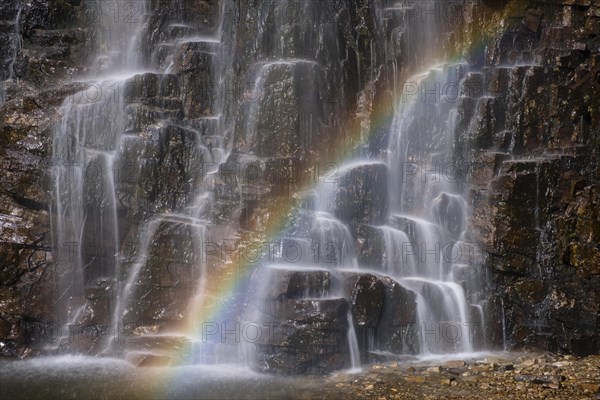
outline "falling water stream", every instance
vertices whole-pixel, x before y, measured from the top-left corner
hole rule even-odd
[[[125,116],[124,111],[124,90],[126,81],[141,68],[139,53],[136,49],[139,41],[147,8],[146,2],[137,2],[135,11],[139,18],[126,24],[111,18],[106,19],[108,25],[101,32],[99,40],[104,51],[98,55],[100,77],[87,82],[90,86],[85,90],[68,97],[61,107],[62,120],[56,127],[53,138],[53,169],[55,174],[54,195],[53,229],[60,269],[58,273],[58,289],[60,296],[56,303],[57,317],[63,333],[59,345],[63,344],[69,334],[69,325],[77,323],[84,311],[86,286],[95,284],[98,279],[106,278],[115,279],[119,272],[119,227],[117,211],[116,171],[120,147],[124,139]],[[100,15],[110,15],[109,5],[98,3]]]
[[[390,255],[401,253],[404,258],[412,258],[406,263],[414,267],[393,275],[401,284],[418,293],[418,321],[423,339],[421,351],[437,353],[446,351],[463,352],[473,351],[472,339],[467,333],[473,308],[468,302],[463,287],[456,282],[453,272],[463,259],[462,253],[469,250],[469,244],[462,242],[467,225],[468,215],[467,201],[463,198],[452,171],[453,141],[452,116],[457,104],[461,65],[440,65],[412,79],[410,87],[412,95],[405,91],[402,102],[396,111],[388,148],[388,159],[391,209],[390,220],[402,228],[394,234],[387,234],[386,247]],[[460,338],[454,343],[445,343],[436,336],[444,329],[442,324],[454,324],[460,333]]]

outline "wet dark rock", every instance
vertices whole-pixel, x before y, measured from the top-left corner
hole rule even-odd
[[[309,326],[314,329],[321,330],[343,331],[345,336],[347,324],[346,313],[348,309],[348,305],[345,299],[340,298],[336,299],[321,299],[313,300],[299,299],[281,300],[270,312],[274,318],[278,318],[282,321],[290,321],[299,328],[304,325]]]
[[[246,311],[247,317],[254,318],[260,315],[260,323],[273,326],[273,337],[263,336],[258,347],[260,359],[266,366],[259,363],[257,368],[274,372],[293,372],[288,364],[299,357],[301,363],[296,372],[305,372],[304,360],[312,360],[318,364],[317,370],[309,368],[306,372],[331,370],[340,365],[348,365],[347,334],[349,313],[356,332],[359,349],[363,360],[369,359],[370,344],[374,339],[378,349],[398,353],[417,353],[419,344],[415,334],[416,312],[415,294],[389,278],[370,274],[347,272],[331,274],[325,271],[290,271],[265,268],[257,270],[253,279],[257,282],[269,282],[267,291],[254,296],[259,302],[251,305],[250,309],[257,312]],[[347,299],[325,300],[294,299],[300,295],[311,297],[315,295],[322,296],[328,291],[313,293],[314,289],[324,285],[342,288]],[[327,363],[323,364],[322,355],[333,358],[333,353],[340,353]],[[310,290],[304,286],[307,281],[314,281]],[[306,347],[299,345],[306,342]]]
[[[344,280],[344,286],[349,299],[350,308],[363,358],[367,357],[366,351],[370,348],[369,341],[374,340],[379,350],[389,351],[395,354],[416,354],[419,350],[419,341],[417,329],[416,298],[415,293],[405,288],[391,278],[372,274],[364,274],[346,272],[342,273]]]
[[[389,351],[395,354],[416,354],[420,348],[420,340],[416,331],[417,324],[416,295],[415,293],[405,288],[390,278],[385,277],[381,280],[385,287],[383,303],[379,325],[377,327],[377,342],[381,349]]]
[[[435,221],[449,232],[454,240],[457,240],[466,228],[462,222],[466,220],[466,205],[461,197],[457,196],[453,196],[446,193],[442,193],[433,201],[432,208]]]
[[[368,274],[363,274],[343,273],[344,281],[343,285],[348,296],[354,324],[360,327],[375,327],[380,320],[384,299],[385,286],[378,277]]]
[[[202,176],[207,172],[205,167],[208,162],[205,149],[199,141],[200,139],[193,130],[189,130],[176,126],[151,127],[151,138],[140,137],[142,148],[131,147],[132,152],[140,151],[139,158],[144,161],[134,165],[124,164],[122,170],[131,173],[137,173],[136,186],[130,190],[138,189],[130,194],[131,196],[142,195],[143,201],[141,205],[147,207],[147,212],[167,212],[181,209],[189,204],[194,195],[194,189]],[[123,173],[122,177],[126,182],[133,177]]]
[[[252,278],[256,285],[264,286],[266,282],[269,282],[264,291],[256,294],[257,298],[264,299],[271,301],[276,301],[284,299],[316,298],[326,296],[329,291],[331,283],[330,272],[325,270],[313,270],[309,269],[302,271],[302,265],[296,270],[290,270],[271,268],[259,268],[254,274]]]
[[[337,218],[344,222],[353,226],[360,223],[375,224],[381,224],[387,216],[388,202],[387,179],[387,166],[384,164],[368,164],[370,165],[359,166],[343,172],[338,173],[337,189],[332,202],[332,209]]]
[[[289,374],[308,373],[325,373],[348,366],[347,315],[349,309],[345,299],[334,299],[332,300],[284,300],[277,302],[270,317],[261,322],[272,327],[272,335],[261,335],[260,343],[256,344],[257,356],[253,363],[255,368],[261,371],[268,372]]]
[[[161,46],[175,42],[185,37],[206,37],[214,34],[218,23],[221,10],[219,2],[214,0],[186,1],[178,1],[160,0],[152,4],[153,8],[144,35],[144,54],[147,60],[156,60],[162,68],[166,67],[171,60],[165,60],[161,58]]]
[[[156,97],[179,97],[179,83],[175,75],[162,75],[151,73],[144,73],[146,74],[137,75],[125,82],[124,97],[126,102],[131,102],[143,100],[149,101],[149,99]]]
[[[590,207],[597,190],[598,150],[593,138],[596,119],[588,106],[598,101],[589,89],[597,84],[589,73],[591,65],[597,65],[593,49],[593,39],[580,33],[588,27],[592,33],[594,23],[588,19],[594,12],[588,2],[575,11],[567,2],[551,2],[542,6],[524,9],[515,26],[500,35],[488,54],[489,67],[484,70],[488,90],[495,100],[475,113],[482,122],[476,131],[461,130],[459,139],[478,143],[479,150],[469,155],[458,152],[467,164],[476,161],[469,173],[474,196],[473,233],[488,256],[486,264],[494,271],[492,278],[495,289],[487,305],[489,321],[499,317],[505,322],[509,346],[536,348],[585,354],[598,351],[598,341],[592,337],[599,327],[593,318],[581,317],[581,310],[597,315],[598,292],[588,285],[598,284],[596,247],[590,239],[596,206]],[[502,327],[492,322],[487,337],[499,338],[501,334],[491,332]],[[468,120],[470,110],[465,106],[463,111]],[[548,116],[554,120],[562,123],[549,123]],[[592,48],[584,44],[591,40]]]
[[[150,324],[158,325],[161,330],[172,328],[182,321],[188,310],[189,300],[194,295],[201,273],[197,267],[200,263],[200,253],[202,236],[199,227],[195,227],[193,221],[173,221],[165,220],[158,222],[149,244],[148,256],[141,268],[138,278],[133,284],[129,298],[130,300],[123,310],[123,321],[127,334],[139,326]],[[136,268],[134,258],[128,262],[123,263],[126,270]]]
[[[112,306],[112,300],[115,293],[115,284],[114,279],[97,279],[92,285],[86,287],[86,301],[85,308],[82,312],[80,318],[74,322],[78,327],[89,326],[93,326],[110,325]]]
[[[126,105],[125,108],[126,119],[125,124],[125,132],[135,133],[143,131],[149,126],[161,121],[180,118],[182,114],[183,107],[180,98],[180,86],[179,81],[175,75],[162,75],[150,73],[137,75],[124,82],[123,99]]]
[[[178,75],[181,82],[184,113],[187,118],[196,118],[204,116],[214,115],[213,104],[215,100],[214,86],[213,65],[215,53],[202,42],[190,42],[188,43],[182,43],[175,54],[174,61],[173,72]]]
[[[358,242],[357,257],[359,265],[375,269],[381,268],[385,261],[385,243],[382,231],[376,227],[370,225],[362,224],[357,227],[356,233]]]
[[[318,64],[303,60],[295,60],[290,62],[257,64],[255,68],[256,77],[250,82],[244,97],[247,114],[242,129],[238,134],[239,140],[245,143],[243,149],[263,157],[289,157],[306,158],[312,151],[312,146],[317,145],[322,138],[323,120],[323,105],[318,101],[319,91],[322,86],[323,72]]]

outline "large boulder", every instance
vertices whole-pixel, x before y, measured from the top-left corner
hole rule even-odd
[[[348,319],[348,306],[345,299],[324,299],[322,300],[284,300],[277,302],[270,313],[263,317],[262,324],[267,324],[272,327],[272,335],[261,335],[261,342],[256,344],[254,367],[260,371],[289,374],[308,373],[327,373],[349,366]]]

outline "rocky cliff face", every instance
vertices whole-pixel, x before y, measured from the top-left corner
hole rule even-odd
[[[124,95],[126,130],[145,139],[124,145],[122,152],[140,164],[119,166],[129,174],[116,180],[122,253],[132,255],[124,264],[133,265],[144,223],[157,213],[177,212],[188,205],[203,174],[204,155],[194,153],[188,145],[199,139],[181,126],[158,126],[159,120],[185,121],[203,134],[201,141],[208,148],[219,147],[210,118],[218,110],[229,117],[233,151],[211,183],[214,199],[209,236],[216,242],[234,236],[242,243],[260,240],[274,215],[268,204],[288,203],[295,190],[336,152],[332,146],[360,141],[346,132],[363,130],[370,139],[363,150],[376,156],[385,148],[391,117],[390,88],[427,64],[434,53],[464,53],[473,69],[468,78],[478,91],[460,101],[455,144],[457,166],[474,202],[469,238],[483,249],[488,277],[488,345],[531,348],[581,354],[599,352],[600,181],[599,96],[600,9],[587,1],[532,1],[526,5],[507,2],[452,2],[454,19],[443,19],[436,51],[417,52],[419,25],[400,30],[404,16],[383,9],[376,1],[332,0],[314,10],[315,34],[300,37],[291,24],[279,26],[284,45],[270,41],[273,35],[256,27],[276,26],[279,16],[266,2],[241,0],[228,9],[222,27],[231,53],[222,74],[227,96],[242,100],[223,105],[214,91],[215,52],[198,41],[164,45],[188,34],[206,35],[219,29],[220,2],[159,0],[152,3],[141,49],[147,64],[170,73],[138,75]],[[52,129],[59,119],[58,109],[64,98],[86,86],[68,81],[103,65],[89,58],[102,43],[102,33],[95,29],[96,10],[88,2],[38,0],[27,3],[14,0],[0,5],[0,39],[9,45],[0,49],[0,77],[3,81],[0,120],[0,355],[24,356],[57,339],[54,303],[57,298],[56,244],[51,237],[52,180],[48,170],[52,160]],[[285,307],[277,310],[288,325],[275,342],[264,343],[267,369],[299,373],[312,366],[326,370],[346,364],[339,353],[327,353],[326,366],[315,364],[311,354],[298,354],[294,365],[283,354],[301,340],[328,341],[321,328],[325,323],[333,333],[346,330],[348,308],[365,329],[380,329],[383,347],[395,352],[413,346],[398,339],[388,324],[414,320],[411,296],[390,281],[370,275],[343,277],[353,301],[317,303],[298,300],[292,291],[304,289],[303,277],[286,276],[278,297],[285,298]],[[162,292],[138,300],[139,308],[128,316],[131,329],[177,324],[191,289],[179,286],[191,261],[187,248],[194,245],[194,235],[175,221],[158,225],[153,247],[141,294],[162,287]],[[363,223],[374,223],[383,211],[356,199],[381,177],[375,170],[358,171],[341,198],[355,237],[365,244],[358,257],[366,264],[376,262],[376,242]],[[114,283],[89,275],[86,289],[87,311],[78,323],[100,331],[110,327],[109,299]],[[86,262],[105,269],[109,251],[86,253]],[[313,62],[253,64],[258,60],[282,57],[317,60]],[[162,272],[162,259],[170,259],[183,275]],[[289,8],[285,18],[300,22],[306,10]],[[390,298],[405,304],[400,314],[389,308]],[[329,277],[310,277],[318,286],[329,285]],[[98,338],[78,347],[93,352]],[[271,107],[255,110],[256,96]],[[486,32],[487,51],[476,51]],[[491,35],[505,18],[502,33]],[[257,178],[248,176],[248,171],[261,171]],[[304,54],[307,42],[315,52]],[[299,173],[292,180],[286,168]],[[84,235],[94,238],[92,225]]]
[[[2,167],[0,179],[0,337],[2,354],[24,356],[54,335],[51,326],[53,310],[52,305],[56,298],[53,288],[53,248],[49,218],[50,196],[50,184],[47,173],[50,162],[52,129],[57,120],[57,108],[65,97],[81,89],[83,85],[66,83],[68,79],[85,71],[91,49],[92,32],[89,28],[89,18],[78,1],[63,1],[53,2],[37,1],[4,1],[0,7],[0,36],[2,44],[0,51],[1,106],[0,111],[0,156]]]
[[[491,275],[490,320],[503,325],[508,348],[531,348],[579,354],[598,353],[599,306],[598,233],[599,148],[598,111],[599,60],[598,29],[600,10],[594,2],[549,2],[539,1],[517,6],[508,22],[508,29],[497,36],[488,48],[485,68],[473,77],[484,90],[480,99],[461,103],[464,122],[457,135],[458,165],[463,165],[474,200],[473,237],[481,240]]]

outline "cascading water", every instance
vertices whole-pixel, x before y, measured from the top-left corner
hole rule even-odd
[[[274,253],[251,274],[261,289],[232,305],[233,323],[272,328],[271,337],[245,343],[224,343],[222,333],[207,340],[203,311],[221,300],[211,293],[210,268],[203,254],[213,233],[215,188],[221,183],[220,170],[232,157],[234,130],[246,156],[236,159],[242,163],[260,163],[270,159],[309,158],[314,144],[327,134],[340,135],[348,99],[331,99],[329,91],[347,77],[340,73],[352,57],[338,63],[343,51],[333,25],[340,14],[316,9],[310,1],[291,1],[265,2],[252,12],[258,26],[242,94],[231,90],[233,69],[231,20],[234,2],[221,2],[217,27],[203,30],[185,21],[184,3],[161,35],[151,30],[148,5],[140,2],[139,17],[134,24],[110,24],[99,34],[101,52],[96,63],[100,77],[88,82],[91,87],[66,99],[54,136],[55,196],[53,226],[59,266],[57,320],[64,326],[90,321],[103,324],[109,334],[88,352],[123,355],[136,363],[152,354],[166,355],[188,347],[191,362],[245,362],[260,370],[276,369],[282,359],[293,360],[294,367],[280,367],[284,371],[325,371],[342,368],[357,368],[375,352],[426,354],[474,351],[469,325],[483,321],[482,307],[470,299],[473,260],[462,254],[469,208],[460,187],[443,167],[451,163],[456,104],[447,88],[456,86],[465,73],[460,65],[434,67],[403,88],[402,95],[389,132],[387,159],[361,157],[337,167],[306,193],[283,230],[275,237]],[[359,249],[368,240],[380,241],[378,262],[367,262]],[[108,293],[107,315],[95,316],[92,305],[98,290]],[[238,207],[243,210],[252,187],[238,179]],[[453,327],[460,336],[453,342],[439,339]],[[117,343],[122,335],[137,337],[138,345]],[[156,46],[145,48],[146,34]],[[405,8],[390,8],[385,12],[406,12]],[[416,327],[418,339],[406,336]],[[360,139],[364,141],[367,128],[362,126]],[[275,131],[281,143],[272,143]],[[296,348],[308,340],[308,349]],[[357,75],[362,68],[357,58]]]
[[[105,328],[104,337],[92,351],[102,352],[122,351],[113,346],[120,336],[134,331],[156,333],[156,327],[147,317],[154,312],[162,334],[177,328],[191,298],[197,303],[206,285],[206,274],[199,254],[204,245],[211,200],[207,191],[212,185],[209,178],[227,158],[231,148],[230,129],[225,121],[230,109],[225,98],[225,76],[231,57],[223,44],[224,24],[230,2],[223,2],[220,9],[221,21],[215,32],[201,37],[191,28],[173,27],[171,39],[158,48],[169,51],[151,55],[151,61],[166,60],[158,64],[168,73],[145,71],[143,38],[147,33],[148,4],[144,1],[121,6],[93,3],[95,15],[104,17],[99,28],[99,53],[96,63],[101,78],[88,83],[91,87],[66,99],[62,107],[62,120],[55,130],[53,153],[55,179],[55,204],[53,226],[59,269],[57,319],[61,325],[75,325],[92,320]],[[139,187],[157,167],[152,164],[157,150],[143,130],[164,139],[178,135],[193,143],[184,161],[190,181],[198,186],[183,194],[190,197],[186,204],[165,191],[159,205],[140,196]],[[211,80],[205,87],[211,86],[213,115],[202,115],[175,120],[171,117],[177,114],[179,90],[176,75],[186,83],[184,51],[197,50],[210,60]],[[187,271],[191,290],[179,290],[183,295],[169,298],[159,311],[143,302],[155,285],[151,272],[170,234],[182,238],[188,247],[181,250],[183,265],[176,268]],[[95,316],[88,293],[96,287],[108,293],[108,314],[103,317]],[[124,228],[117,222],[124,207],[136,207],[143,220],[132,224],[126,221]],[[194,101],[181,94],[184,107]],[[64,344],[69,327],[65,326],[60,344]]]
[[[260,288],[250,294],[242,323],[274,327],[273,337],[241,346],[246,360],[259,369],[289,371],[286,361],[302,365],[290,367],[300,371],[319,371],[318,360],[299,361],[300,355],[285,350],[289,342],[306,336],[322,359],[339,356],[338,367],[357,367],[368,352],[377,352],[379,340],[374,334],[386,328],[388,321],[379,322],[379,327],[368,327],[356,307],[369,274],[378,274],[391,287],[398,284],[414,301],[414,318],[402,330],[418,329],[419,343],[403,338],[398,352],[425,353],[472,352],[471,316],[476,309],[478,324],[481,320],[481,306],[469,304],[465,289],[475,284],[464,280],[474,261],[463,256],[451,260],[447,257],[463,250],[469,209],[456,182],[438,182],[430,176],[422,182],[412,176],[419,174],[426,176],[432,165],[449,165],[452,159],[452,136],[456,103],[449,100],[453,93],[445,89],[458,85],[463,72],[459,66],[433,68],[418,78],[414,85],[433,85],[438,95],[424,99],[404,90],[405,104],[397,109],[389,136],[388,158],[384,161],[360,159],[338,168],[334,180],[328,180],[304,194],[303,204],[276,240],[279,250],[274,259],[262,264],[253,274]],[[264,123],[271,108],[281,106],[272,103],[275,90],[288,90],[279,84],[290,76],[302,83],[294,86],[294,95],[304,99],[296,104],[302,113],[318,117],[323,110],[320,96],[303,96],[303,84],[328,80],[311,48],[323,45],[323,37],[312,37],[310,31],[320,21],[311,13],[301,21],[287,2],[265,3],[258,10],[259,37],[255,43],[260,57],[249,71],[251,85],[242,98],[242,127],[245,141],[258,157],[267,156],[270,143],[264,143],[265,128],[280,129]],[[382,235],[382,261],[376,272],[360,264],[356,252],[358,226],[351,222],[359,211],[351,195],[368,196],[373,205],[363,218]],[[306,313],[337,318],[347,315],[339,325],[331,327],[332,337],[326,345],[311,333],[319,323],[294,314],[296,309],[303,309]],[[450,328],[458,329],[456,341],[438,340]],[[307,129],[312,139],[319,127],[312,122],[300,126]],[[292,5],[300,10],[308,10],[309,2],[299,1]],[[343,308],[344,299],[351,299],[352,310]],[[404,171],[408,164],[416,168],[410,172]],[[330,52],[340,50],[328,43]],[[282,131],[282,140],[287,141],[287,132]],[[314,285],[325,288],[315,293]],[[447,173],[444,178],[449,181],[454,177]],[[426,62],[428,54],[423,54],[422,64]],[[302,129],[297,135],[307,135]],[[231,355],[220,359],[232,360]]]
[[[292,360],[294,365],[282,366],[281,370],[318,370],[318,365],[299,353],[314,351],[333,357],[340,355],[336,362],[338,367],[358,368],[362,362],[353,321],[354,316],[346,306],[347,289],[344,285],[330,284],[329,276],[336,270],[359,270],[355,252],[355,241],[348,226],[336,216],[331,206],[335,189],[326,182],[305,193],[302,201],[305,205],[281,233],[274,240],[277,250],[274,258],[262,263],[253,274],[252,281],[260,285],[260,289],[250,291],[242,322],[245,326],[254,325],[273,328],[272,338],[261,337],[258,342],[242,345],[247,363],[259,369],[267,369],[279,358],[285,364]],[[248,80],[251,84],[243,98],[241,123],[245,141],[257,157],[308,157],[311,147],[326,128],[333,134],[342,124],[334,119],[345,112],[343,98],[328,99],[332,87],[340,85],[335,80],[341,50],[335,28],[335,22],[340,11],[328,10],[328,2],[316,7],[312,1],[263,2],[257,10],[259,36],[255,42],[258,59],[248,71]],[[295,319],[308,330],[318,329],[318,322],[310,314],[336,315],[339,320],[331,327],[336,333],[329,339],[314,337],[305,350],[286,349],[288,341],[301,340],[305,328],[293,324]],[[298,120],[291,126],[269,119],[272,112],[288,113],[291,105]],[[287,147],[277,147],[268,141],[273,137],[273,129]],[[291,293],[283,289],[290,278],[294,283],[289,283],[288,290],[296,284],[300,286]],[[308,316],[303,317],[293,309],[304,309]],[[328,121],[326,115],[335,110],[338,114]],[[273,102],[285,92],[277,104]]]
[[[383,227],[386,232],[386,253],[395,258],[401,254],[405,264],[409,264],[412,268],[403,268],[399,274],[392,274],[402,285],[417,293],[418,323],[422,340],[421,353],[469,352],[474,350],[471,325],[481,322],[472,320],[473,310],[481,310],[468,304],[464,286],[470,283],[457,284],[459,275],[454,273],[458,267],[473,268],[473,260],[465,260],[472,265],[460,264],[467,258],[463,252],[471,253],[470,245],[463,242],[469,216],[467,206],[453,172],[453,111],[456,107],[463,67],[459,65],[443,65],[431,69],[405,85],[403,100],[396,112],[389,141],[388,156],[391,213],[389,220],[393,227]],[[441,337],[447,330],[446,326],[453,326],[455,338]]]
[[[453,161],[454,128],[462,78],[467,74],[463,65],[441,65],[429,69],[401,88],[389,134],[386,163],[377,160],[359,159],[338,168],[334,179],[307,193],[301,207],[284,233],[298,242],[309,241],[309,248],[324,250],[320,255],[336,261],[324,264],[321,257],[287,260],[289,265],[283,269],[280,262],[263,266],[256,274],[272,295],[251,296],[252,312],[246,315],[246,321],[285,325],[295,318],[285,307],[313,307],[327,316],[327,302],[342,298],[349,299],[351,310],[345,340],[336,342],[311,361],[315,364],[326,362],[328,352],[344,354],[346,367],[356,367],[355,341],[359,343],[362,358],[368,358],[368,354],[389,351],[422,355],[473,352],[480,331],[473,326],[483,324],[483,308],[473,294],[478,288],[475,251],[465,240],[469,211],[462,189],[454,176]],[[390,315],[405,307],[404,326],[393,326],[385,319],[370,322],[361,302],[364,297],[374,296],[377,279],[389,288],[399,285],[398,303],[384,307]],[[298,359],[277,347],[302,337],[318,341],[310,334],[310,324],[279,333],[282,337],[260,344],[255,358],[259,369],[286,369],[273,365],[273,360]],[[304,297],[288,291],[296,279],[316,279],[310,274],[325,274],[330,284],[324,295]],[[357,261],[356,250],[371,235],[363,236],[364,229],[380,240],[380,261],[363,266],[364,254]],[[251,103],[246,132],[256,135],[257,116],[261,111],[261,102]],[[268,76],[269,68],[283,61],[275,60],[260,67],[254,81],[259,86]],[[431,29],[425,37],[412,40],[412,44],[422,43],[432,50],[435,25],[428,20]],[[434,53],[413,51],[421,57],[414,64],[425,67]],[[408,12],[409,6],[385,7],[386,12]],[[277,43],[273,43],[273,55],[288,54]],[[408,26],[405,35],[416,34]],[[276,18],[276,27],[286,25]],[[308,324],[303,319],[295,324]]]
[[[69,333],[69,325],[77,323],[80,318],[85,318],[86,287],[97,285],[104,279],[114,280],[118,273],[119,234],[117,209],[118,205],[115,180],[119,148],[122,142],[125,125],[124,99],[126,79],[113,77],[134,75],[139,67],[139,53],[134,47],[139,39],[147,9],[145,2],[136,2],[134,13],[137,18],[129,20],[112,13],[124,10],[113,10],[105,3],[92,3],[98,16],[112,16],[105,20],[107,24],[99,37],[99,45],[102,50],[97,59],[98,70],[100,77],[88,82],[88,88],[67,98],[61,107],[62,120],[55,128],[53,138],[53,169],[55,176],[54,192],[53,229],[58,269],[58,291],[60,295],[56,305],[57,318],[62,334],[59,346],[63,343]]]
[[[132,261],[133,267],[128,270],[124,285],[118,295],[111,324],[128,333],[138,332],[148,344],[158,340],[158,345],[149,345],[143,352],[126,350],[128,354],[140,357],[147,353],[151,354],[167,350],[159,337],[169,337],[177,342],[187,343],[191,340],[193,348],[197,346],[196,334],[183,326],[206,302],[208,278],[206,261],[201,257],[206,245],[212,199],[209,192],[221,164],[226,161],[231,149],[231,134],[228,119],[229,108],[226,98],[226,75],[231,65],[231,57],[225,43],[227,39],[225,30],[231,2],[223,2],[219,10],[220,21],[215,33],[199,36],[187,25],[170,25],[177,31],[172,42],[164,42],[160,46],[171,49],[172,53],[154,54],[151,59],[164,58],[166,73],[178,74],[183,83],[196,77],[185,75],[185,58],[177,59],[187,51],[197,52],[210,60],[208,64],[212,70],[211,81],[203,83],[212,95],[212,115],[191,115],[180,122],[162,121],[161,128],[174,129],[190,136],[190,140],[196,143],[196,155],[191,158],[198,161],[189,166],[190,173],[197,175],[193,180],[198,186],[191,191],[192,199],[180,209],[175,208],[171,213],[157,213],[142,229],[143,242]],[[172,279],[190,279],[185,288],[172,287],[167,294],[156,288],[156,275],[154,271],[165,256],[165,247],[171,247],[169,235],[185,242],[177,255],[172,252],[172,257],[180,263],[178,270],[185,271],[183,276],[176,272],[168,271]],[[147,304],[145,297],[167,299],[157,305]],[[181,94],[184,107],[194,101]],[[192,350],[193,355],[202,350]]]

